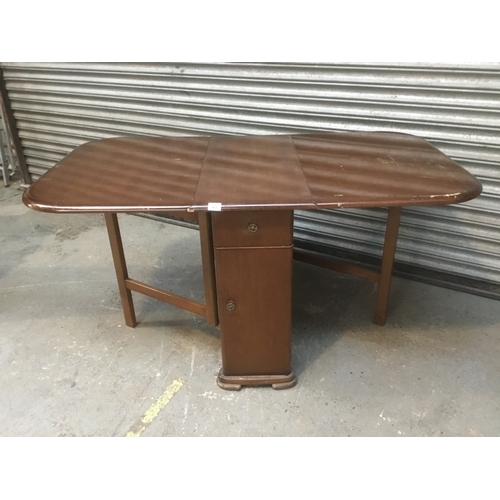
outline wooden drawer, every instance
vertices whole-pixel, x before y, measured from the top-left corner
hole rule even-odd
[[[288,246],[293,245],[293,211],[289,210],[277,211],[259,211],[242,212],[234,211],[212,213],[214,245],[216,248],[249,247]]]

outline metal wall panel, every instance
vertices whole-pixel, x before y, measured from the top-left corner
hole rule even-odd
[[[1,63],[29,169],[33,179],[37,178],[78,145],[92,139],[123,135],[277,134],[315,131],[378,130],[410,133],[427,139],[480,179],[485,192],[476,200],[456,206],[405,208],[395,262],[424,270],[433,270],[500,286],[500,63],[451,65],[443,64],[201,64]],[[384,210],[344,210],[296,212],[295,235],[297,243],[328,253],[338,250],[369,257],[379,256],[383,242]]]

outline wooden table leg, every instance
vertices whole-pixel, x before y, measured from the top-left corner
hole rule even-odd
[[[400,223],[401,207],[390,207],[388,215],[383,251],[381,267],[378,283],[378,289],[376,307],[374,317],[374,323],[383,326],[386,321],[386,313],[389,293],[393,266]]]
[[[131,291],[126,286],[126,282],[128,275],[118,221],[116,213],[104,213],[115,268],[121,299],[126,325],[134,328],[137,324]]]
[[[207,323],[213,326],[217,326],[219,322],[217,306],[215,270],[213,242],[211,213],[207,212],[198,212],[198,220],[200,236],[201,253],[203,273],[205,298],[205,314]]]

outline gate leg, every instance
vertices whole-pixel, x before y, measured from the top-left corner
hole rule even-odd
[[[134,328],[137,324],[131,291],[126,286],[126,282],[128,275],[118,221],[116,213],[104,213],[108,233],[118,284],[126,325]]]
[[[388,215],[383,251],[382,260],[378,284],[377,300],[374,318],[374,323],[381,326],[385,324],[386,320],[387,306],[394,260],[399,229],[401,212],[401,207],[390,207]]]

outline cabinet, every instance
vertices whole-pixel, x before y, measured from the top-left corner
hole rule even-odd
[[[224,212],[212,214],[215,266],[221,335],[223,365],[218,380],[219,385],[226,389],[240,389],[242,385],[271,385],[276,389],[289,387],[295,384],[295,378],[291,370],[291,290],[293,255],[293,210],[278,211]]]

